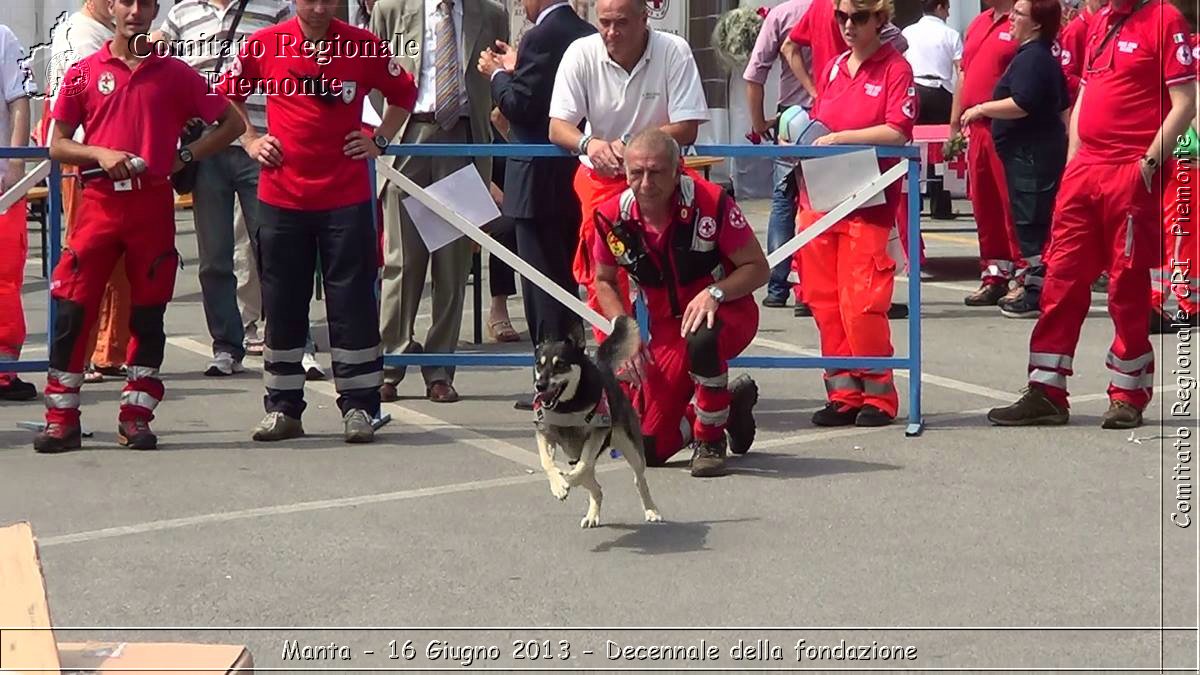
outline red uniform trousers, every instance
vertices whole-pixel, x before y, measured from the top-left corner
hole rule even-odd
[[[810,307],[819,331],[822,356],[892,356],[894,352],[887,315],[892,299],[896,264],[887,251],[895,210],[885,205],[856,211],[801,248],[805,277],[803,286],[805,301]],[[829,401],[854,408],[870,404],[894,417],[898,410],[898,396],[890,369],[852,369],[828,368],[824,376]],[[823,214],[802,208],[797,217],[800,230],[817,221]]]
[[[1193,323],[1200,309],[1200,238],[1197,234],[1197,203],[1196,190],[1200,188],[1200,175],[1195,158],[1166,161],[1163,171],[1162,234],[1165,249],[1162,265],[1152,271],[1152,298],[1153,306],[1170,317],[1180,319],[1181,323]]]
[[[681,325],[678,319],[664,319],[652,313],[649,349],[654,362],[649,365],[641,387],[628,386],[627,391],[641,417],[643,434],[647,441],[648,463],[653,466],[661,465],[678,452],[691,440],[718,441],[723,440],[732,396],[728,389],[728,361],[743,352],[757,333],[759,322],[758,306],[752,301],[744,302],[740,300],[719,306],[713,331],[708,331],[707,326],[685,338],[680,336]]]
[[[1015,234],[1003,164],[995,148],[988,121],[972,121],[967,130],[969,136],[967,153],[969,196],[977,226],[980,253],[981,277],[984,283],[1004,283],[1012,278],[1021,257]]]
[[[1116,333],[1105,362],[1111,372],[1109,398],[1124,401],[1143,410],[1152,397],[1154,356],[1149,337],[1148,303],[1150,298],[1150,269],[1157,264],[1161,250],[1160,235],[1161,229],[1156,192],[1146,190],[1137,163],[1101,165],[1075,160],[1066,166],[1057,200],[1049,243],[1043,258],[1046,272],[1041,298],[1041,314],[1030,337],[1029,384],[1042,390],[1059,405],[1067,406],[1067,377],[1073,373],[1073,359],[1081,328],[1090,306],[1091,284],[1103,270],[1109,271],[1108,310]]]
[[[48,422],[75,426],[79,420],[79,389],[82,383],[87,336],[95,323],[107,280],[122,254],[131,292],[130,339],[126,356],[128,379],[121,396],[120,419],[152,419],[155,407],[165,394],[159,375],[165,344],[163,313],[172,296],[179,257],[174,245],[174,202],[171,184],[164,179],[134,179],[135,190],[115,191],[111,180],[103,178],[89,181],[84,190],[76,222],[69,233],[66,250],[53,272],[51,287],[57,314],[45,395]]]
[[[628,187],[624,174],[608,178],[600,175],[580,163],[574,179],[574,187],[581,205],[581,219],[578,243],[572,269],[577,282],[586,286],[588,306],[597,311],[601,311],[594,284],[595,272],[591,254],[595,236],[595,226],[594,215],[599,206]],[[627,314],[633,314],[628,274],[622,269],[617,269],[618,293]],[[603,341],[605,334],[594,327],[593,332],[597,342]]]
[[[26,327],[21,296],[28,245],[26,214],[26,201],[22,198],[0,216],[0,363],[18,360],[26,337]],[[14,374],[0,372],[0,386],[7,386]]]

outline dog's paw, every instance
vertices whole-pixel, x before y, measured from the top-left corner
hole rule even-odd
[[[587,529],[594,528],[599,526],[599,516],[585,515],[580,522],[580,528]]]
[[[561,477],[556,481],[552,481],[550,485],[550,490],[553,496],[560,501],[566,500],[569,494],[569,486]]]
[[[647,509],[645,512],[645,522],[662,522],[663,520],[662,516],[655,510],[651,509]]]

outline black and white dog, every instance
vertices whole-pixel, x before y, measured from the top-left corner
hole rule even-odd
[[[597,527],[603,495],[595,476],[596,461],[609,446],[619,450],[633,470],[646,521],[657,522],[662,519],[651,497],[645,476],[646,459],[639,417],[618,382],[615,369],[636,353],[641,341],[634,319],[624,316],[616,319],[612,332],[598,348],[595,361],[588,357],[580,339],[542,343],[535,355],[535,400],[536,438],[542,463],[553,495],[560,500],[565,500],[571,487],[581,486],[589,492],[589,508],[580,525],[584,528]],[[555,448],[561,448],[574,465],[569,472],[560,471],[554,462]]]

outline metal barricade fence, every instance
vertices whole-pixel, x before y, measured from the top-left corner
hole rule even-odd
[[[921,197],[918,190],[920,161],[918,148],[910,146],[836,146],[814,147],[723,145],[700,145],[687,148],[687,154],[722,157],[791,158],[825,157],[872,148],[880,158],[896,158],[907,161],[909,228],[907,234],[910,254],[908,296],[910,311],[908,321],[909,349],[906,357],[832,357],[741,355],[730,362],[731,367],[754,368],[850,368],[869,369],[888,368],[909,371],[909,408],[906,436],[917,436],[924,430],[921,409],[921,312],[919,233]],[[44,171],[47,182],[47,245],[43,255],[48,258],[48,269],[55,269],[61,250],[62,216],[61,169],[59,162],[51,161],[46,147],[0,147],[0,159],[45,159],[11,190],[21,189],[22,194],[41,180],[38,174]],[[550,157],[572,156],[556,146],[521,144],[415,144],[389,146],[386,156],[447,156],[468,157],[491,156]],[[467,367],[527,367],[533,364],[533,353],[512,354],[456,353],[424,353],[420,354],[388,354],[383,358],[387,366],[449,365]],[[0,368],[8,372],[44,372],[49,366],[48,359],[22,360],[0,362]],[[52,282],[47,280],[47,350],[54,339],[55,311],[49,295]],[[892,182],[886,174],[861,193],[865,200]],[[489,246],[485,246],[491,253],[503,253]],[[491,245],[501,246],[492,239]]]
[[[909,316],[908,321],[909,350],[905,357],[837,357],[742,355],[729,362],[731,367],[756,368],[839,368],[907,370],[909,374],[909,403],[907,436],[920,436],[924,425],[921,409],[921,355],[920,167],[919,149],[914,146],[804,146],[698,145],[685,148],[685,154],[720,157],[789,158],[797,159],[834,156],[856,151],[874,150],[879,158],[895,158],[907,163],[906,168],[894,167],[850,199],[831,213],[836,220],[904,175],[907,179],[908,237],[909,264],[908,285]],[[524,157],[568,157],[573,155],[556,146],[544,144],[413,144],[389,146],[385,156]],[[528,367],[533,365],[533,354],[463,353],[385,354],[385,366]],[[450,222],[495,255],[499,256],[520,272],[520,265],[513,265],[516,256],[476,228],[457,224],[449,218]],[[404,190],[445,218],[450,214],[441,211],[433,198],[423,194],[422,188],[409,183]],[[813,237],[801,233],[770,257],[777,258],[789,255]],[[393,168],[380,166],[383,177],[397,181],[401,178]],[[491,242],[479,241],[479,235]]]
[[[47,270],[52,271],[58,261],[61,249],[62,217],[61,168],[58,162],[50,160],[48,147],[0,147],[0,159],[43,160],[12,188],[0,197],[0,205],[8,201],[9,194],[19,193],[21,197],[44,178],[48,184],[45,210],[48,235],[42,255],[48,258]],[[33,372],[46,371],[49,365],[48,359],[0,362],[0,370],[7,372]],[[53,341],[55,317],[54,304],[49,300],[52,281],[47,278],[47,315],[46,338],[47,351]]]

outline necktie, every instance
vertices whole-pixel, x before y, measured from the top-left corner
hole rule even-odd
[[[452,14],[453,0],[443,0],[440,4],[440,14],[436,30],[435,78],[436,82],[435,121],[442,129],[448,130],[453,127],[460,115],[460,107],[459,61],[457,51],[457,43]]]

